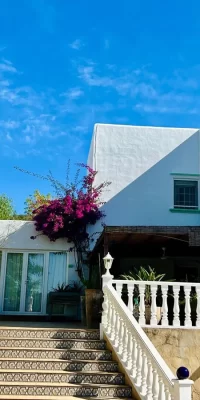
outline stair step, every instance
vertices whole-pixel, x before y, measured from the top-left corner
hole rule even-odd
[[[30,370],[43,370],[48,371],[46,370],[69,371],[95,371],[114,372],[118,372],[118,366],[117,362],[111,361],[92,360],[88,361],[80,360],[70,361],[50,359],[49,360],[43,359],[14,359],[12,358],[8,359],[0,359],[0,369],[12,369],[17,370],[21,369]]]
[[[90,400],[91,398],[92,397],[88,397],[68,396],[58,396],[60,397],[54,396],[24,396],[26,397],[19,395],[0,395],[0,399],[5,400],[72,400],[76,398],[76,400]],[[121,397],[109,397],[108,400],[133,400],[133,398]],[[100,400],[105,400],[105,397],[101,397],[97,396],[99,397],[95,397],[95,399]]]
[[[6,327],[0,327],[0,337],[20,339],[19,338],[52,339],[80,339],[99,340],[100,338],[99,330],[75,329],[52,328],[38,328]]]
[[[5,395],[15,396],[31,396],[32,400],[37,396],[56,396],[69,396],[92,397],[96,398],[101,397],[105,399],[107,398],[126,397],[131,397],[131,388],[125,385],[97,384],[83,384],[81,385],[77,384],[63,383],[55,384],[47,382],[40,383],[36,382],[32,383],[0,382],[0,399],[5,399]]]
[[[75,349],[77,350],[59,349],[44,349],[20,348],[16,348],[0,347],[0,358],[9,358],[38,359],[52,359],[75,360],[112,360],[112,353],[108,350],[92,350],[94,349],[87,350]]]
[[[48,350],[53,348],[62,349],[89,349],[102,350],[106,348],[105,341],[101,340],[76,339],[40,339],[24,338],[20,338],[20,339],[0,337],[0,347],[6,347],[13,348],[11,347],[24,348],[37,348],[35,349],[42,348]]]
[[[90,384],[103,384],[122,385],[125,383],[124,374],[117,372],[97,372],[99,371],[91,372],[86,372],[50,371],[24,370],[13,371],[9,370],[0,370],[0,382],[18,382],[16,383],[24,382],[29,382],[31,383],[36,382],[41,383],[46,382],[53,383],[57,383]]]

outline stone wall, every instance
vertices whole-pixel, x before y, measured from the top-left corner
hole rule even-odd
[[[190,379],[194,380],[193,393],[193,400],[200,400],[200,330],[184,329],[180,329],[144,328],[145,332],[165,361],[171,369],[174,374],[180,366],[184,366],[188,368],[190,372]]]

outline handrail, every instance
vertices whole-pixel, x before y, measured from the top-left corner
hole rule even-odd
[[[158,287],[161,283],[165,313],[163,318],[166,322],[167,310],[167,296],[168,286],[173,286],[174,282],[161,282],[113,280],[110,270],[113,259],[109,253],[104,258],[106,273],[102,277],[102,285],[104,296],[102,319],[100,326],[100,335],[102,339],[105,336],[118,356],[122,365],[139,396],[143,400],[191,400],[192,396],[191,391],[193,381],[186,379],[181,375],[184,380],[178,380],[168,366],[145,333],[139,323],[145,319],[144,309],[145,301],[145,293],[146,285],[151,286],[150,297],[151,295],[151,321],[155,322],[156,296]],[[133,314],[133,293],[135,286],[139,286],[140,306],[140,318],[138,323]],[[181,284],[177,283],[173,289],[176,318],[175,322],[178,323],[178,296]],[[186,306],[186,316],[188,321],[190,309],[190,293],[192,284],[188,284],[185,288]],[[122,290],[125,283],[128,287],[128,308],[121,298]],[[198,298],[198,309],[199,311],[200,286],[195,285]],[[186,368],[185,371],[187,375],[186,378],[190,375]],[[113,284],[117,287],[115,291]]]
[[[200,283],[179,282],[169,281],[152,281],[134,280],[129,280],[113,279],[112,282],[114,284],[118,283],[122,284],[135,285],[143,284],[148,285],[150,286],[155,284],[158,286],[166,286],[166,285],[170,286],[179,287],[181,286],[190,288],[191,287],[195,287],[200,288]]]
[[[107,338],[119,357],[121,362],[140,397],[145,400],[157,399],[168,400],[191,400],[191,387],[193,382],[189,380],[184,380],[184,388],[182,391],[182,381],[178,381],[177,379],[161,356],[145,333],[115,290],[109,283],[103,287],[104,297],[101,331]],[[177,382],[179,383],[177,389]]]
[[[161,327],[168,327],[169,325],[176,328],[182,326],[190,329],[194,327],[200,328],[200,283],[156,281],[128,280],[120,280],[112,279],[112,285],[115,285],[116,289],[121,298],[123,291],[123,287],[127,288],[128,300],[128,306],[132,313],[134,308],[133,303],[133,299],[138,299],[139,324],[143,326],[158,326],[158,322]],[[147,313],[146,306],[148,305],[150,309],[147,319]]]

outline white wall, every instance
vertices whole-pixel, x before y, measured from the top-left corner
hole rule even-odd
[[[107,201],[114,196],[149,169],[191,136],[198,130],[194,129],[172,128],[147,127],[130,126],[95,124],[88,160],[88,164],[98,172],[95,183],[98,184],[106,180],[113,183],[104,194],[103,200]]]
[[[106,214],[105,223],[109,226],[181,226],[189,225],[200,226],[200,214],[184,213],[173,213],[169,211],[173,206],[173,177],[170,173],[196,174],[200,174],[200,140],[199,131],[195,130],[188,130],[160,128],[143,128],[125,127],[121,131],[121,140],[115,125],[109,132],[109,127],[105,126],[100,129],[100,133],[97,139],[98,144],[96,154],[97,170],[100,171],[97,184],[104,180],[110,180],[115,182],[111,184],[111,190],[109,194],[106,194],[107,202],[103,208]],[[99,222],[95,227],[90,227],[90,233],[103,230]],[[114,133],[117,133],[116,141],[114,141]]]
[[[0,220],[0,250],[7,249],[13,250],[52,251],[69,251],[70,247],[74,247],[72,243],[68,243],[67,240],[62,239],[52,242],[46,237],[42,235],[37,236],[35,240],[30,239],[31,236],[39,235],[37,234],[40,233],[35,231],[34,222],[30,221],[6,220]],[[73,268],[69,268],[69,273],[68,277],[69,281],[76,280],[78,279],[74,257],[73,252],[68,252],[68,264],[73,265]]]

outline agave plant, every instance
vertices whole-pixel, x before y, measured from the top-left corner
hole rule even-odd
[[[142,266],[138,269],[134,269],[134,272],[130,271],[128,274],[124,274],[120,277],[126,280],[141,281],[162,281],[165,276],[165,274],[157,274],[155,270],[149,266],[148,265],[148,269],[143,268]],[[151,290],[149,285],[146,285],[145,290],[145,305],[150,305],[151,303]],[[139,294],[139,290],[137,286],[135,288],[135,298],[138,299]]]
[[[145,269],[145,268],[141,266],[139,270],[135,269],[135,272],[130,271],[129,274],[127,274],[121,275],[122,278],[126,280],[132,280],[151,281],[162,281],[165,276],[165,274],[161,274],[157,275],[155,269],[154,269],[149,266],[148,265],[148,269]]]

